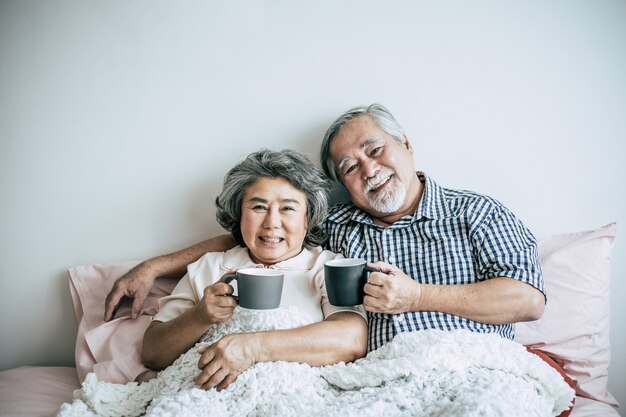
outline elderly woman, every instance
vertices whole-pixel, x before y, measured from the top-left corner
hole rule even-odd
[[[238,375],[257,362],[268,361],[294,361],[316,366],[352,361],[366,354],[367,329],[364,311],[356,307],[337,307],[329,304],[324,283],[324,262],[341,256],[319,247],[324,241],[323,222],[326,214],[328,185],[322,173],[304,156],[292,150],[278,152],[263,150],[252,154],[229,171],[224,180],[223,190],[216,200],[218,222],[231,233],[239,246],[226,252],[208,253],[188,267],[188,272],[170,296],[162,298],[159,303],[159,311],[145,333],[142,352],[144,364],[151,369],[163,369],[195,344],[212,324],[226,322],[232,315],[237,303],[231,286],[219,279],[225,274],[241,268],[257,267],[282,269],[285,275],[281,307],[296,306],[309,315],[314,323],[299,328],[227,335],[203,351],[198,364],[202,371],[195,381],[205,389],[215,387],[223,389],[235,380]]]

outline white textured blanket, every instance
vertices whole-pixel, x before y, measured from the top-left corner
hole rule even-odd
[[[73,404],[63,404],[58,416],[289,416],[381,416],[555,416],[570,406],[575,393],[556,371],[520,345],[495,335],[476,334],[466,331],[425,331],[398,335],[393,341],[356,362],[315,368],[304,364],[285,362],[258,363],[243,373],[225,390],[218,392],[214,389],[205,391],[194,386],[194,378],[200,372],[196,365],[199,355],[193,347],[154,379],[142,384],[130,383],[123,385],[97,381],[94,374],[88,374],[81,390],[75,391]],[[295,310],[256,311],[237,309],[230,322],[212,327],[197,346],[207,345],[230,333],[255,331],[300,326],[309,322]]]

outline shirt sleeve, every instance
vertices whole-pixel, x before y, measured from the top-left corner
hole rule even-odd
[[[189,274],[185,274],[174,289],[171,295],[163,297],[158,300],[158,312],[152,319],[164,322],[174,319],[195,306],[199,300],[190,280]]]
[[[490,218],[486,220],[479,238],[479,257],[478,255],[480,278],[485,279],[496,277],[509,277],[531,285],[545,294],[543,277],[538,255],[536,239],[532,234],[512,212],[502,206],[495,208]]]
[[[195,262],[187,266],[187,274],[182,278],[174,289],[171,295],[161,298],[158,303],[159,310],[153,319],[165,322],[177,317],[193,307],[199,302],[203,295],[205,287],[208,286],[219,280],[224,269],[221,265],[224,253],[216,252],[209,252],[201,257]]]

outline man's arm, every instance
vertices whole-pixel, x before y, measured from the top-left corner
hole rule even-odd
[[[116,308],[123,297],[133,298],[131,314],[133,319],[138,316],[156,278],[167,275],[184,275],[187,265],[194,262],[207,252],[222,252],[232,248],[236,245],[231,235],[220,235],[173,253],[155,257],[140,263],[124,275],[116,280],[106,299],[105,306],[104,320],[108,321],[112,319]]]
[[[543,315],[545,300],[543,293],[529,284],[507,277],[497,277],[473,284],[457,285],[439,285],[421,284],[409,277],[397,268],[382,262],[369,264],[382,273],[371,273],[365,288],[364,306],[367,311],[394,314],[410,311],[439,311],[466,318],[478,322],[490,324],[501,324],[536,320]]]

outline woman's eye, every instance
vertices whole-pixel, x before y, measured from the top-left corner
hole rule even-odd
[[[283,206],[283,211],[295,211],[295,208],[290,206],[285,206],[284,208]]]
[[[259,211],[263,211],[267,209],[267,207],[262,205],[256,205],[251,208],[254,210]]]

